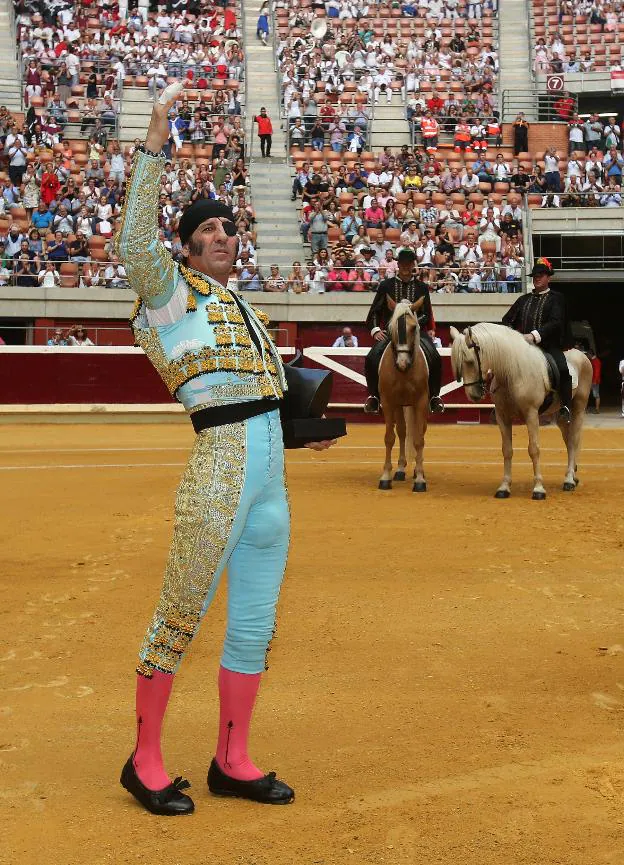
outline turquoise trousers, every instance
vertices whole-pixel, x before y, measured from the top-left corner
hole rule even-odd
[[[287,558],[290,521],[284,473],[284,454],[279,411],[274,411],[237,423],[208,429],[198,434],[176,497],[174,533],[159,603],[142,644],[137,672],[149,678],[154,669],[167,673],[175,673],[187,648],[196,633],[217,589],[221,575],[227,566],[228,578],[227,628],[221,664],[228,670],[255,675],[265,669],[267,653],[274,630],[276,609]]]

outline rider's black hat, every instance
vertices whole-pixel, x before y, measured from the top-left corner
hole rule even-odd
[[[531,277],[542,274],[546,274],[550,276],[554,275],[554,269],[551,263],[548,259],[544,257],[539,257],[535,262],[532,270],[529,275]]]

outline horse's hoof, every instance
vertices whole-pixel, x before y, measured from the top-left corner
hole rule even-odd
[[[425,481],[420,481],[414,483],[412,491],[415,492],[426,492],[427,490],[427,485]]]
[[[579,487],[578,486],[580,482],[580,480],[579,479],[575,477],[574,481],[575,487]]]
[[[405,481],[406,477],[406,475],[405,471],[396,471],[394,475],[394,480],[397,481]]]
[[[563,491],[575,491],[577,483],[573,482],[564,482],[563,487],[562,486]]]
[[[535,500],[545,500],[546,498],[546,493],[541,491],[534,491],[532,494],[532,499]]]
[[[511,494],[509,490],[505,489],[500,489],[498,490],[497,490],[494,496],[497,499],[505,499],[509,498]]]
[[[379,483],[378,488],[381,490],[391,490],[392,488],[392,482],[389,480],[380,480]]]

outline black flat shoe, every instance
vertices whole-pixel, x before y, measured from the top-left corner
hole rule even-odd
[[[159,815],[172,815],[191,814],[194,810],[193,799],[179,791],[191,787],[189,782],[179,777],[166,787],[157,791],[151,790],[143,785],[138,776],[131,756],[124,766],[121,774],[120,783],[130,793],[151,813]]]
[[[268,804],[288,804],[295,800],[295,792],[285,783],[276,778],[276,773],[272,772],[261,778],[251,781],[241,781],[226,775],[220,768],[215,759],[212,759],[207,778],[209,791],[214,795],[235,797],[248,799],[256,802]]]

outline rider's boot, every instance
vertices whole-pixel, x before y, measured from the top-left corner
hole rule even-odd
[[[373,395],[369,395],[364,405],[364,412],[370,414],[378,414],[380,410],[380,405],[378,397]]]
[[[438,395],[431,397],[429,405],[431,412],[435,414],[442,414],[445,410],[445,406],[443,402]]]

